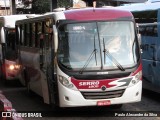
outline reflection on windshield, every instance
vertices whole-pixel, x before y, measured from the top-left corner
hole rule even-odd
[[[130,67],[136,64],[137,60],[139,56],[136,51],[137,49],[137,44],[135,44],[132,48],[135,39],[134,26],[132,22],[126,21],[116,21],[112,22],[99,22],[79,23],[75,23],[63,25],[59,27],[59,41],[58,60],[60,64],[67,68],[71,70],[79,70],[77,71],[84,70],[84,71],[91,70],[112,69],[118,69],[117,66],[109,56],[104,54],[103,50],[106,48],[113,58],[120,64],[121,68]],[[96,52],[94,52],[95,50],[96,48]],[[104,39],[104,44],[103,42]]]
[[[125,70],[119,62],[111,55],[108,49],[106,49],[106,47],[105,47],[105,43],[103,38],[103,47],[104,47],[103,53],[104,52],[104,65],[106,63],[106,54],[111,61],[112,62],[122,71],[125,71]],[[119,43],[116,43],[119,44]],[[120,46],[118,45],[118,46]],[[116,45],[115,45],[116,46]],[[116,47],[117,48],[117,47]],[[110,50],[111,50],[111,49]]]
[[[134,55],[132,46],[135,39],[134,26],[132,22],[122,21],[118,21],[120,22],[99,22],[98,26],[99,30],[101,47],[103,49],[107,48],[108,52],[112,57],[114,59],[118,62],[115,62],[117,63],[124,68],[127,67],[132,66],[135,64],[135,60],[137,63],[137,57],[135,58],[133,57]],[[102,57],[104,61],[105,60],[103,63],[104,68],[109,69],[116,68],[117,66],[114,61],[106,55],[102,56]],[[135,48],[134,51],[136,50]],[[104,43],[103,41],[104,39]],[[136,56],[138,56],[137,54]],[[105,57],[107,58],[104,58]]]
[[[59,29],[60,31],[60,42],[61,44],[59,46],[59,59],[62,64],[71,69],[78,69],[76,70],[82,69],[88,60],[90,58],[89,63],[87,65],[87,69],[93,70],[98,69],[100,69],[101,65],[100,60],[100,51],[98,50],[99,48],[99,43],[97,30],[96,23],[78,23],[74,24],[69,24]],[[95,57],[90,57],[96,47],[97,48],[98,48],[96,51],[97,62],[95,61]]]

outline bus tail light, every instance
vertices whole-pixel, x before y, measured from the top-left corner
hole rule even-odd
[[[73,88],[74,87],[72,83],[70,83],[68,79],[60,75],[59,76],[59,80],[61,84],[68,88]]]
[[[10,65],[9,68],[10,70],[14,70],[15,69],[14,65]]]
[[[20,65],[16,64],[18,65],[7,65],[9,70],[12,70],[10,71],[15,70],[19,70],[20,69]]]

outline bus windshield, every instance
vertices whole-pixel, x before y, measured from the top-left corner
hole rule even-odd
[[[135,35],[135,31],[133,22],[129,21],[99,21],[95,22],[96,21],[92,22],[70,23],[63,25],[61,25],[58,30],[59,32],[59,39],[58,60],[61,65],[68,69],[73,70],[82,70],[86,71],[93,70],[98,70],[119,69],[124,70],[124,68],[131,67],[132,67],[136,64],[139,59],[139,50],[137,42]]]

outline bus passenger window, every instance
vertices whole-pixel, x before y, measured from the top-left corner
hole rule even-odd
[[[158,36],[157,31],[157,29],[156,25],[153,29],[154,36]]]
[[[39,40],[40,44],[40,48],[43,48],[44,46],[44,36],[45,35],[41,34]]]
[[[40,59],[40,68],[42,69],[44,65],[44,34],[41,34],[39,40],[40,44],[39,42],[40,46],[40,57],[39,55]]]
[[[139,29],[140,34],[143,35],[145,34],[145,29],[146,31],[145,26],[140,26]]]
[[[38,47],[38,23],[36,21],[35,26],[35,47]]]
[[[41,44],[40,46],[40,41],[43,37],[42,36],[42,22],[37,22],[36,25],[36,34],[35,38],[36,36],[35,43],[36,45],[34,46],[40,48]]]
[[[29,24],[25,24],[25,30],[24,37],[25,35],[24,40],[24,46],[28,46],[29,45],[30,37],[30,30],[29,26],[31,26]]]
[[[31,26],[32,27],[31,30],[31,44],[30,42],[31,46],[31,47],[35,47],[35,43],[36,33],[35,34],[36,27],[35,29],[36,26],[34,22]]]

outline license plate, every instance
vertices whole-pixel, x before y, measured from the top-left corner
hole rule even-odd
[[[107,101],[97,101],[97,106],[106,106],[111,105],[111,101],[109,100],[105,100]]]

